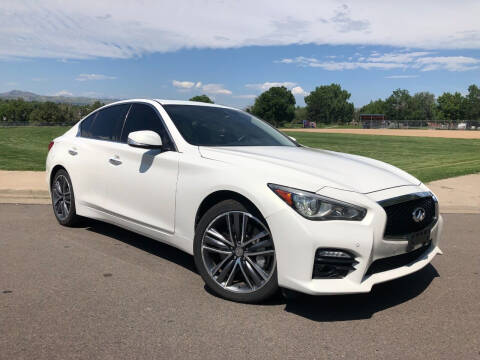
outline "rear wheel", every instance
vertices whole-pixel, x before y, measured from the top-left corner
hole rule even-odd
[[[55,174],[51,186],[51,193],[53,210],[57,220],[61,225],[68,226],[73,226],[79,219],[78,215],[76,215],[75,201],[73,189],[70,177],[64,169],[60,169]]]
[[[261,215],[234,200],[227,200],[219,203],[206,212],[197,226],[194,245],[195,261],[197,268],[208,287],[218,295],[229,300],[244,302],[259,302],[266,299],[275,293],[278,288],[277,282],[275,248],[271,234]]]

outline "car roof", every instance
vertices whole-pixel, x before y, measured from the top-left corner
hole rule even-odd
[[[222,108],[232,109],[237,110],[237,109],[219,104],[215,104],[200,102],[181,100],[160,99],[144,98],[134,98],[130,99],[126,99],[110,103],[105,105],[104,108],[109,106],[118,104],[135,102],[150,101],[155,101],[162,105],[183,105],[198,106],[202,106]]]
[[[206,106],[214,107],[227,108],[232,108],[230,107],[217,104],[213,104],[209,103],[192,101],[180,100],[159,99],[153,99],[153,100],[158,102],[162,105],[185,105]]]

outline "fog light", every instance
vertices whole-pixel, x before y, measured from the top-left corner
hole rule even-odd
[[[314,264],[312,277],[313,279],[330,278],[343,278],[351,272],[355,270],[354,266],[358,263],[352,254],[346,251],[335,249],[318,249],[315,254]]]
[[[344,258],[352,258],[352,256],[351,255],[347,253],[342,251],[326,250],[318,250],[316,256],[321,257],[325,257]]]

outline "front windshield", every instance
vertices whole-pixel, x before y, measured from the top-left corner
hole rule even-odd
[[[236,110],[209,106],[183,105],[163,105],[164,108],[183,137],[189,144],[201,146],[296,146],[296,144],[280,132],[261,120],[245,112]]]

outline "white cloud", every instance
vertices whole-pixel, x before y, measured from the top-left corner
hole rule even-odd
[[[297,85],[296,83],[292,82],[263,82],[265,83],[248,84],[244,85],[248,88],[264,91],[268,90],[272,87],[279,87],[283,86],[290,89]]]
[[[291,91],[293,95],[298,96],[303,96],[307,95],[303,88],[296,83],[286,81],[288,82],[268,82],[252,84],[246,84],[245,87],[263,92],[268,90],[272,87],[281,87],[281,86],[285,87]],[[286,60],[292,60],[291,63],[295,61],[292,59],[283,59]],[[284,62],[283,60],[279,62],[290,63],[289,61]],[[250,96],[255,97],[255,94]]]
[[[390,79],[405,79],[414,78],[418,78],[418,75],[391,75],[389,76],[385,76],[385,78]]]
[[[91,73],[93,74],[81,74],[77,76],[76,80],[78,81],[82,81],[101,80],[112,80],[117,78],[113,76],[109,76],[102,74],[95,74]]]
[[[229,90],[224,88],[222,84],[204,84],[201,88],[202,90],[208,94],[217,94],[230,95],[233,93]]]
[[[53,96],[57,96],[72,97],[73,95],[74,94],[66,90],[62,90],[54,94],[53,95]]]
[[[379,54],[378,52],[374,52],[366,61],[370,62],[405,63],[414,61],[415,59],[431,54],[430,52],[403,52],[391,53]]]
[[[336,0],[304,0],[301,6],[289,0],[203,1],[166,1],[143,0],[140,7],[138,1],[130,0],[123,1],[121,6],[114,0],[95,1],[91,0],[61,2],[57,0],[17,1],[0,1],[0,58],[32,58],[41,57],[63,59],[79,59],[96,57],[127,58],[155,52],[166,52],[186,48],[228,48],[257,45],[323,44],[380,45],[421,49],[480,49],[480,26],[478,20],[480,2],[476,0],[450,1],[426,0],[383,1],[367,0],[361,1],[345,0],[340,3]],[[395,63],[393,59],[384,62]]]
[[[302,96],[306,96],[307,94],[307,93],[303,88],[299,86],[296,86],[292,88],[291,91],[293,95]]]
[[[422,71],[442,70],[455,71],[466,71],[476,69],[480,67],[480,60],[472,57],[456,56],[424,56],[432,54],[429,52],[409,52],[388,53],[382,54],[375,52],[368,58],[359,57],[356,61],[324,61],[309,57],[299,56],[295,58],[289,58],[278,60],[275,62],[286,64],[295,64],[302,67],[315,67],[330,71],[346,70],[363,69],[367,70],[374,69],[384,70],[399,69],[418,69]]]
[[[415,66],[421,69],[421,71],[429,71],[443,69],[450,71],[466,71],[476,69],[480,67],[480,60],[475,58],[470,57],[458,56],[440,56],[436,57],[426,57],[417,59]]]
[[[188,91],[195,88],[203,91],[209,94],[217,94],[230,95],[233,93],[229,90],[224,88],[222,84],[203,84],[199,80],[198,82],[190,81],[181,81],[173,80],[172,85],[181,91]]]
[[[195,86],[195,82],[187,81],[181,81],[173,80],[172,83],[173,86],[177,88],[184,89],[190,89],[194,87]]]
[[[390,69],[401,68],[405,67],[403,64],[390,62],[390,63],[381,62],[343,61],[321,61],[315,58],[311,58],[301,56],[291,59],[282,59],[277,62],[288,64],[294,63],[300,66],[309,67],[316,67],[321,68],[325,70],[331,71],[342,70],[351,70],[359,68],[368,70],[369,69],[381,69],[385,70]]]

